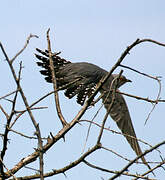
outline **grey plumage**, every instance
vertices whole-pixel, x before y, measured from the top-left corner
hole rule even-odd
[[[54,54],[52,58],[54,64],[57,83],[57,88],[62,87],[67,84],[72,82],[80,77],[80,80],[69,86],[65,88],[65,96],[71,98],[77,95],[77,101],[80,105],[84,104],[86,98],[90,96],[93,92],[100,80],[107,75],[107,71],[93,64],[84,62],[78,63],[71,63],[71,62],[61,58],[58,55]],[[111,118],[115,121],[130,145],[137,155],[141,155],[142,153],[141,149],[137,140],[135,132],[127,105],[122,95],[116,92],[114,102],[112,107],[110,113]],[[39,49],[35,49],[40,53],[45,56],[41,56],[36,54],[34,55],[41,61],[36,63],[40,66],[44,68],[44,70],[40,70],[41,74],[46,75],[45,80],[51,83],[52,81],[51,73],[49,65],[48,51],[43,51]],[[107,81],[103,85],[100,92],[103,96],[102,99],[104,106],[107,110],[112,101],[112,94],[109,90],[113,80],[117,75],[111,75]],[[125,83],[131,81],[122,76],[120,76],[118,88]],[[143,163],[147,165],[150,170],[150,167],[147,163],[144,157],[141,157]]]

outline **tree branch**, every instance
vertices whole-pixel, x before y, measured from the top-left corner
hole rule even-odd
[[[49,57],[50,70],[51,70],[52,79],[54,91],[55,92],[54,94],[55,98],[55,102],[58,116],[61,121],[62,125],[65,126],[68,124],[64,118],[61,111],[60,105],[59,98],[57,90],[57,84],[55,74],[55,70],[52,57],[51,46],[50,42],[49,33],[50,29],[48,29],[47,34],[48,49]]]

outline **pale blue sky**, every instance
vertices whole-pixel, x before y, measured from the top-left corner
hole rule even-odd
[[[0,11],[0,40],[3,44],[9,56],[12,57],[24,44],[27,37],[30,33],[38,35],[40,39],[32,39],[28,47],[16,61],[14,66],[18,69],[19,62],[22,61],[24,66],[21,82],[30,104],[38,98],[52,90],[52,86],[46,83],[39,72],[34,55],[36,46],[37,48],[47,48],[46,35],[47,28],[51,28],[52,49],[58,51],[62,51],[61,56],[74,62],[87,61],[98,65],[109,71],[125,48],[138,38],[150,38],[165,43],[165,2],[162,0],[140,0],[136,1],[128,0],[101,0],[78,0],[63,0],[59,1],[51,0],[31,0],[25,1],[19,0],[11,1],[7,0],[1,2]],[[164,130],[164,103],[157,105],[145,127],[144,124],[146,118],[152,107],[151,104],[126,97],[127,102],[135,129],[138,138],[142,139],[153,145],[158,143],[165,139]],[[165,99],[164,91],[165,83],[164,79],[165,75],[165,48],[149,43],[145,43],[138,46],[131,51],[129,56],[125,58],[123,64],[130,66],[136,69],[154,76],[162,76],[162,93],[161,97]],[[87,131],[87,123],[82,126],[77,126],[66,135],[66,142],[60,141],[45,155],[45,173],[55,168],[60,168],[78,158],[82,151]],[[121,90],[128,93],[154,99],[158,91],[158,86],[156,82],[127,70],[123,73],[134,82],[123,86]],[[54,102],[53,95],[39,104],[39,106],[48,106],[48,110],[40,110],[34,112],[36,119],[40,124],[43,136],[47,136],[51,130],[55,135],[61,126],[54,110]],[[5,161],[8,168],[10,168],[22,158],[33,152],[36,143],[32,140],[25,140],[20,136],[11,134],[11,140]],[[136,156],[126,141],[124,137],[107,132],[104,136],[103,145],[131,159]],[[101,150],[95,153],[97,157],[93,155],[88,158],[92,163],[114,170],[119,170],[128,163],[112,154]],[[66,173],[68,180],[85,179],[106,179],[112,176],[109,174],[103,173],[87,167],[82,164]],[[15,85],[11,78],[11,74],[2,54],[0,50],[0,58],[1,62],[0,69],[0,81],[2,85],[0,89],[0,97],[7,92],[12,91]],[[69,100],[64,97],[63,93],[60,93],[60,97],[62,106],[62,110],[67,120],[70,121],[81,107],[77,105],[75,100]],[[30,119],[25,114],[17,123],[13,129],[24,132],[25,134],[32,135],[34,131],[32,127]],[[95,108],[89,110],[82,119],[91,119],[100,105],[99,103]],[[98,129],[93,126],[89,140],[89,147],[96,137],[98,133]],[[159,155],[156,151],[146,157],[148,161],[159,160]],[[130,170],[142,172],[147,169],[142,165],[134,165]],[[107,126],[115,130],[119,130],[109,116]],[[158,179],[162,179],[165,175],[164,169],[159,169],[156,173]],[[31,170],[23,169],[16,176],[32,174]],[[102,120],[105,113],[103,108],[97,119],[98,122]],[[62,174],[49,179],[53,179],[57,178],[61,180],[66,179]],[[148,149],[144,144],[140,144],[143,150]],[[0,102],[4,107],[7,107],[6,101]],[[164,147],[161,147],[163,157],[165,157]],[[120,177],[121,180],[130,179],[127,177]],[[20,101],[17,109],[22,109]],[[3,124],[0,125],[1,129],[5,123],[3,119]],[[20,151],[19,145],[22,146]]]

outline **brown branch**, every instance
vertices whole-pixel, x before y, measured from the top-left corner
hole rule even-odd
[[[27,108],[26,110],[18,111],[15,110],[14,112],[17,113],[19,113],[16,117],[11,124],[9,128],[12,128],[18,119],[26,112],[27,112]],[[48,107],[36,107],[34,108],[29,108],[32,110],[44,109]]]
[[[77,79],[65,85],[58,88],[54,91],[52,91],[43,96],[36,101],[30,105],[30,109],[31,108],[35,105],[42,101],[43,100],[47,97],[51,95],[52,94],[64,89],[73,84],[79,81],[81,78],[77,78]]]
[[[34,117],[29,107],[29,105],[23,91],[19,82],[19,78],[17,78],[17,76],[15,72],[14,68],[12,64],[13,61],[10,61],[10,60],[7,55],[3,47],[2,43],[0,43],[0,46],[3,53],[7,61],[11,71],[14,79],[17,85],[17,89],[18,88],[24,103],[26,107],[30,117],[34,126],[36,130],[36,134],[38,138],[39,155],[40,159],[40,164],[42,164],[43,157],[42,148],[42,142],[41,135],[40,131],[39,126],[36,122]],[[4,156],[4,153],[3,154],[1,152],[1,157],[3,161],[2,155]],[[5,129],[8,131],[8,128]],[[6,151],[1,151],[3,152],[5,152]]]
[[[0,110],[2,111],[6,118],[7,120],[9,117],[9,116],[2,106],[0,104]]]
[[[146,145],[147,145],[152,148],[154,146],[152,146],[148,143],[140,139],[134,137],[130,135],[126,134],[113,130],[109,128],[104,127],[104,129],[113,133],[118,134],[123,136],[127,136],[131,138],[135,139],[140,142]],[[93,124],[101,128],[102,126],[99,124],[90,120],[81,120],[78,122],[90,122],[88,123]],[[160,153],[160,152],[158,149],[157,151]]]
[[[150,42],[158,45],[161,46],[165,47],[165,44],[163,43],[161,43],[157,41],[150,39],[140,39],[142,40],[139,39],[136,43],[135,45],[145,42]],[[128,68],[130,67],[126,66],[125,67],[135,71],[139,73],[154,79],[158,81],[159,85],[159,91],[157,96],[157,100],[158,100],[160,96],[161,88],[160,79],[159,81],[158,77],[156,77],[150,76],[144,73],[140,73],[139,71],[132,69],[134,68]],[[145,122],[146,125],[146,123],[149,118],[151,113],[154,109],[156,105],[155,103],[154,105]],[[119,64],[123,67],[125,66],[123,65]]]
[[[72,128],[75,126],[86,111],[90,104],[90,102],[89,99],[88,99],[85,104],[75,117],[68,125],[64,127],[58,132],[56,136],[53,136],[52,134],[52,138],[50,138],[48,142],[43,146],[43,151],[44,153],[54,145],[59,139],[63,138],[66,133]],[[35,151],[35,152],[28,156],[24,158],[13,167],[15,168],[13,168],[9,171],[5,173],[5,177],[10,177],[10,172],[12,172],[14,174],[20,169],[26,165],[36,160],[39,155],[39,151]],[[96,92],[94,96],[93,94],[93,98],[96,94]],[[90,100],[92,99],[90,96],[91,99]]]
[[[122,53],[120,57],[115,64],[111,69],[107,75],[106,75],[104,79],[100,81],[98,85],[96,90],[94,91],[93,96],[92,94],[90,98],[89,96],[89,98],[86,102],[86,103],[91,104],[95,96],[101,88],[106,81],[111,75],[113,72],[121,63],[126,56],[127,55],[128,55],[130,50],[135,46],[136,46],[139,40],[138,38],[136,41],[131,44],[131,45],[127,47],[125,51]],[[100,132],[100,136],[99,134],[98,141],[96,142],[99,142],[102,135],[102,133],[104,128],[104,126]],[[103,121],[103,125],[104,125],[108,116],[108,113],[106,113],[106,114]],[[113,104],[112,102],[111,104]],[[111,107],[110,108],[111,110]]]
[[[160,79],[158,78],[161,78],[157,76],[157,77],[152,76],[145,73],[143,73],[130,67],[123,65],[120,64],[120,66],[131,70],[135,72],[150,78],[156,80],[158,82],[159,86],[159,88],[156,100],[155,99],[156,102],[153,106],[153,107],[148,115],[148,117],[146,119],[145,124],[146,124],[151,114],[155,108],[160,98],[161,90],[161,86]],[[148,39],[143,39],[145,40],[141,40],[140,42],[144,42],[149,40]],[[158,42],[151,40],[153,41],[150,40],[148,41],[153,42],[157,44],[158,44]]]
[[[0,161],[4,168],[8,171],[9,170],[3,162],[1,158],[0,157]],[[11,176],[13,176],[13,180],[19,180],[14,176],[15,175],[11,173]]]
[[[55,91],[52,91],[43,96],[29,106],[29,108],[32,110],[36,108],[32,108],[33,106],[37,104],[43,100],[47,97],[54,93],[63,89],[64,88],[69,87],[67,86],[71,85],[76,82],[80,80],[80,78],[78,78],[72,82],[67,84],[67,85],[62,86]],[[11,125],[10,128],[13,127],[13,126],[19,117],[25,113],[26,111],[27,113],[27,109],[25,110],[21,110],[23,111],[19,113],[21,114],[19,114]],[[14,112],[17,113],[17,111]]]
[[[144,176],[150,173],[150,172],[155,170],[160,167],[164,164],[165,164],[165,160],[163,161],[159,164],[153,168],[141,175],[142,176]],[[135,180],[140,179],[138,177],[133,180]]]
[[[17,93],[15,92],[19,90],[18,89],[14,91],[5,95],[1,97],[0,96],[0,100],[5,98],[15,93]]]
[[[160,98],[161,92],[161,84],[159,78],[157,81],[159,85],[159,89],[156,99],[157,102]],[[156,102],[153,106],[153,107],[148,115],[148,118],[147,116],[146,120],[144,124],[146,124],[151,114],[155,108],[157,104]]]
[[[28,136],[22,133],[17,131],[10,128],[9,127],[9,131],[13,132],[14,133],[19,135],[28,139],[35,139],[35,140],[39,138],[32,136]],[[42,140],[47,140],[47,138],[42,138]]]
[[[118,171],[120,172],[109,179],[109,180],[113,180],[120,176],[124,171],[127,171],[130,166],[136,162],[137,162],[137,160],[141,158],[143,156],[144,156],[149,153],[161,146],[165,144],[165,141],[162,141],[162,142],[145,151],[145,152],[138,156],[133,160],[126,165],[121,171]],[[152,172],[154,171],[149,171]]]
[[[17,86],[17,90],[15,94],[14,99],[12,101],[12,107],[11,112],[9,116],[6,116],[7,121],[4,134],[3,143],[3,147],[1,153],[1,158],[3,162],[3,160],[7,149],[8,139],[8,135],[9,131],[8,127],[10,126],[11,121],[13,117],[16,104],[17,97],[18,93],[18,89],[20,81],[22,66],[20,62],[20,66],[17,82],[18,82]],[[3,167],[1,163],[0,165],[0,169],[2,176],[4,176]]]
[[[152,103],[153,104],[158,104],[160,102],[165,102],[165,100],[157,99],[159,100],[155,99],[157,100],[153,100],[151,99],[138,96],[137,96],[123,92],[117,90],[116,93],[117,93],[130,97],[134,98],[138,100],[141,100]]]
[[[26,41],[26,42],[23,48],[12,58],[10,63],[12,64],[17,57],[25,50],[28,45],[31,38],[35,37],[36,38],[40,38],[36,35],[34,35],[30,34]]]
[[[115,82],[114,80],[111,84],[110,91],[112,90],[112,95],[112,100],[108,108],[103,120],[99,134],[97,141],[97,143],[100,143],[104,128],[106,121],[113,106],[115,99],[115,95],[118,83],[119,83],[119,79],[121,75],[123,72],[123,70],[121,70]],[[112,89],[113,85],[113,83],[115,83],[114,86],[114,88]],[[107,97],[109,96],[108,94]]]
[[[50,28],[49,30],[48,28],[47,35],[48,48],[49,56],[49,61],[52,78],[53,86],[55,92],[54,94],[55,98],[55,102],[58,116],[63,126],[66,126],[67,124],[67,123],[62,114],[60,106],[59,98],[57,90],[57,84],[55,74],[55,70],[52,57],[51,46],[49,35]]]
[[[157,77],[152,76],[145,73],[139,71],[135,69],[128,66],[127,66],[120,64],[120,66],[124,68],[129,69],[137,73],[147,77],[155,80],[159,80],[160,77],[159,76]]]
[[[95,169],[105,172],[111,173],[113,174],[117,174],[120,172],[118,171],[114,171],[110,170],[100,167],[97,166],[92,164],[85,160],[83,162],[88,166]],[[122,175],[128,176],[135,177],[143,179],[152,180],[157,180],[155,179],[150,179],[150,178],[139,175],[131,174],[127,172],[123,172]]]
[[[95,123],[94,120],[103,106],[102,104],[101,106],[97,111],[91,121],[87,121],[90,122],[87,132],[86,139],[84,145],[83,151],[81,152],[84,152],[87,142],[89,135],[92,124],[93,123]],[[79,122],[83,121],[84,120],[80,120]],[[93,101],[92,102],[93,104]],[[96,101],[95,100],[95,102],[96,102]],[[101,126],[100,125],[100,127],[101,127]]]
[[[97,150],[101,148],[101,144],[98,144],[94,146],[81,156],[76,160],[68,165],[60,169],[55,170],[57,169],[55,169],[51,172],[47,173],[44,174],[44,177],[49,177],[57,174],[64,173],[70,169],[78,165],[88,156]],[[36,174],[34,175],[22,177],[17,177],[17,180],[25,180],[38,179],[40,176],[40,174]],[[65,127],[67,127],[66,125]]]
[[[130,162],[131,160],[125,157],[124,157],[118,153],[114,151],[113,150],[102,146],[102,150],[103,149],[110,152],[114,154],[122,159],[126,160],[126,161]],[[139,163],[138,161],[137,163]]]
[[[107,75],[106,74],[105,78],[100,81],[97,87],[97,88],[94,92],[89,98],[86,102],[87,103],[92,104],[90,103],[94,100],[93,99],[98,92],[106,81],[112,74],[114,71],[120,64],[126,56],[127,55],[128,55],[130,50],[135,46],[136,46],[139,40],[138,38],[136,41],[131,44],[131,45],[127,47],[125,51],[122,53],[120,57],[115,64],[111,69]]]
[[[42,107],[35,107],[30,109],[33,110],[37,110],[49,108],[45,106],[40,106]],[[18,113],[23,113],[27,111],[28,110],[15,110],[16,115]]]

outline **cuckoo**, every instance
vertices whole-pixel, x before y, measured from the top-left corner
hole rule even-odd
[[[81,62],[73,63],[60,57],[58,53],[54,53],[52,56],[57,84],[57,88],[60,88],[66,91],[64,93],[66,97],[71,98],[77,95],[77,104],[83,105],[87,97],[88,97],[93,93],[99,82],[103,78],[107,75],[107,71],[93,64],[85,62]],[[112,108],[109,113],[111,117],[117,124],[122,133],[125,137],[132,148],[138,156],[142,154],[142,151],[137,140],[136,134],[133,126],[128,108],[124,98],[120,93],[116,93]],[[36,64],[44,69],[39,72],[45,76],[45,80],[50,83],[52,83],[52,77],[50,68],[49,63],[49,54],[47,50],[43,51],[37,48],[36,50],[42,55],[34,54],[40,61]],[[109,78],[103,85],[100,90],[102,96],[102,100],[105,108],[107,111],[112,101],[112,91],[109,91],[115,78],[119,76],[113,73]],[[124,76],[120,76],[117,87],[118,88],[127,82],[132,82]],[[150,169],[150,167],[143,156],[141,158],[143,163]],[[74,80],[79,79],[78,82]],[[65,85],[70,84],[67,86]],[[71,83],[74,82],[76,83]]]

